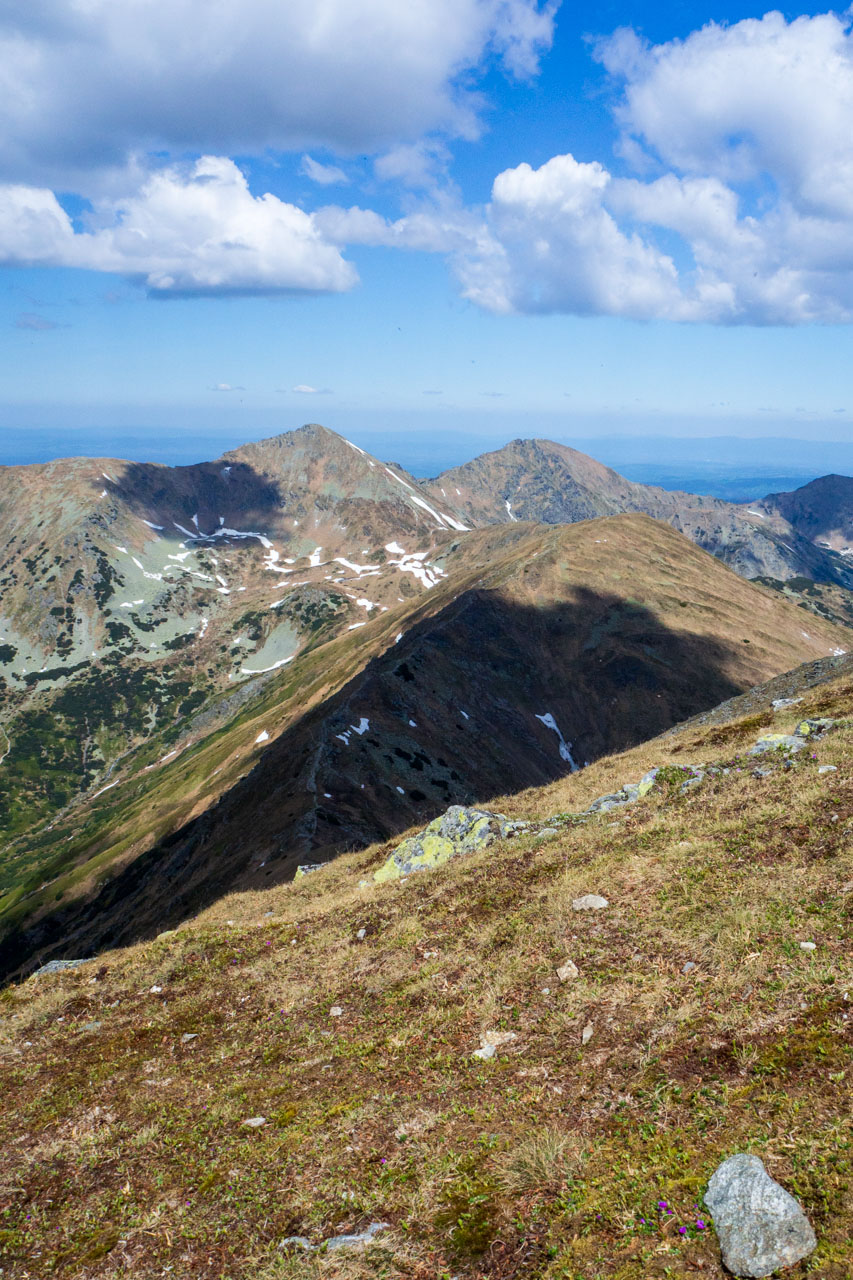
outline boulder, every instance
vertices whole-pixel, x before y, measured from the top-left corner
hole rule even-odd
[[[738,1154],[724,1161],[711,1177],[704,1200],[712,1213],[724,1264],[735,1276],[753,1278],[769,1276],[778,1269],[790,1267],[810,1254],[817,1247],[815,1234],[802,1209],[794,1198],[769,1176],[761,1160],[754,1155]]]
[[[498,839],[503,839],[529,827],[528,823],[510,820],[504,815],[484,810],[454,805],[419,833],[401,842],[383,865],[374,874],[374,881],[382,883],[403,877],[417,871],[429,869],[442,865],[454,857],[484,848]]]

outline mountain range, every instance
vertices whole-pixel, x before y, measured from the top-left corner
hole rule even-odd
[[[424,483],[315,424],[193,466],[176,468],[115,460],[70,459],[0,472],[0,655],[3,689],[0,819],[6,840],[2,869],[2,966],[7,973],[50,956],[125,942],[179,920],[231,889],[287,880],[299,865],[386,838],[448,806],[546,782],[640,741],[804,661],[842,653],[848,644],[852,481],[836,476],[746,507],[631,483],[587,456],[546,441],[518,441]]]

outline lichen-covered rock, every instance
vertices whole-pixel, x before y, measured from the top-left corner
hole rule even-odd
[[[749,755],[757,755],[780,749],[796,752],[803,750],[808,743],[822,736],[838,722],[830,718],[809,718],[798,722],[791,734],[774,733],[762,736],[749,751]]]
[[[297,867],[294,876],[294,880],[299,879],[319,869],[324,864],[302,864]]]
[[[484,810],[455,805],[433,821],[421,832],[404,840],[374,874],[374,880],[379,883],[401,878],[416,871],[434,868],[448,862],[451,858],[486,847],[495,840],[508,837],[525,828],[530,824],[510,820],[503,815]]]
[[[589,814],[606,813],[613,809],[633,802],[649,793],[653,786],[659,771],[655,767],[642,777],[639,783],[629,783],[622,786],[617,792],[604,795],[595,799],[583,813]]]
[[[797,1201],[769,1176],[761,1160],[754,1155],[740,1154],[731,1157],[720,1165],[710,1179],[705,1201],[713,1216],[725,1266],[736,1276],[754,1278],[769,1276],[778,1269],[790,1267],[814,1251],[817,1242],[811,1226]]]

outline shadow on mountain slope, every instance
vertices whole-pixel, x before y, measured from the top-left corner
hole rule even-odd
[[[240,530],[252,530],[252,521],[268,520],[271,512],[279,511],[285,504],[286,497],[278,484],[245,462],[236,461],[230,464],[207,462],[187,466],[167,467],[148,463],[128,462],[118,482],[110,482],[112,488],[130,510],[146,519],[156,512],[165,521],[177,521],[192,531],[194,516],[198,519],[198,529],[214,533],[220,526],[220,516],[229,524],[239,512]],[[166,525],[164,536],[182,538],[180,531]]]
[[[254,767],[212,807],[146,851],[89,896],[59,908],[5,939],[0,948],[0,972],[18,976],[50,958],[86,955],[148,937],[187,918],[230,890],[266,887],[291,878],[298,864],[391,838],[456,803],[479,802],[551,781],[571,771],[568,750],[579,765],[638,743],[742,691],[754,682],[738,677],[744,640],[712,638],[670,628],[641,603],[609,593],[576,587],[570,599],[542,607],[516,602],[500,591],[470,590],[417,626],[345,686],[271,742]],[[571,747],[564,750],[551,718]]]

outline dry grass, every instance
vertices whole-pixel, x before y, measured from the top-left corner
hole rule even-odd
[[[714,745],[702,730],[652,743],[551,787],[506,801],[506,810],[543,816],[569,810],[662,762],[732,757],[732,772],[680,798],[659,790],[640,803],[542,842],[527,836],[398,885],[361,885],[387,852],[379,848],[349,856],[291,886],[229,897],[167,937],[4,992],[1,1038],[7,1103],[0,1121],[3,1275],[12,1280],[148,1280],[168,1274],[192,1280],[436,1280],[440,1277],[549,1280],[723,1279],[714,1235],[695,1226],[704,1185],[719,1160],[736,1150],[754,1150],[805,1205],[821,1241],[815,1257],[790,1275],[849,1280],[853,1233],[849,1084],[853,1061],[847,995],[853,993],[850,935],[853,874],[853,729],[839,729],[785,770],[759,780],[733,762],[755,726]],[[372,1221],[392,1224],[365,1252],[295,1255],[278,1248],[283,1237],[302,1234],[315,1243]],[[851,714],[849,689],[816,690],[794,713]],[[486,1030],[514,1033],[486,1063],[471,1057]],[[576,913],[570,901],[586,892],[604,892],[611,906],[601,913]],[[570,956],[579,978],[560,984],[555,971]],[[254,1131],[241,1122],[257,1114],[268,1122]]]

